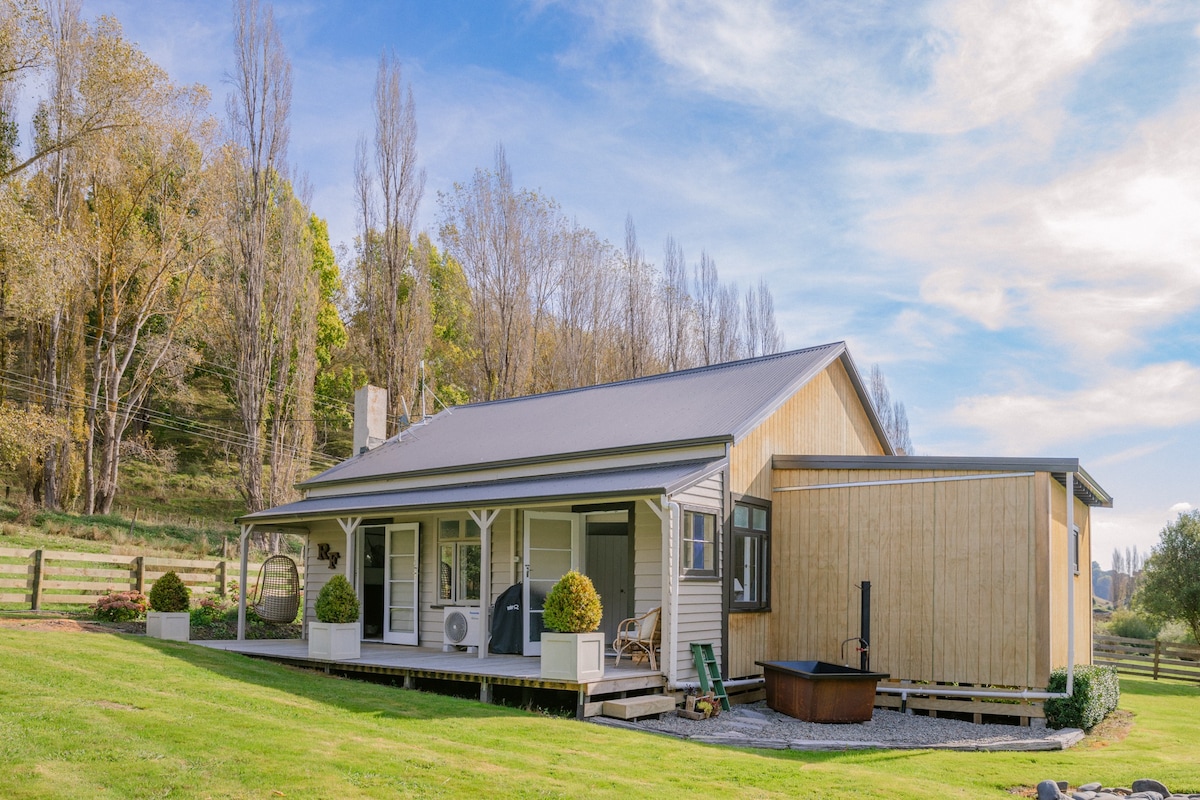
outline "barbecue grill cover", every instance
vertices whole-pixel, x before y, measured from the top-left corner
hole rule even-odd
[[[522,583],[517,583],[506,589],[498,598],[494,607],[491,622],[491,631],[490,652],[500,654],[523,654]]]

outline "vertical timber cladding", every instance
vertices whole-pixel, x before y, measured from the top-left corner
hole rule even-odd
[[[856,643],[847,643],[843,656],[842,641],[859,635],[860,582],[872,581],[871,668],[904,679],[1025,687],[1045,685],[1036,666],[1038,615],[1047,611],[1037,607],[1035,477],[1029,475],[973,480],[857,486],[774,492],[775,514],[780,524],[773,532],[773,569],[775,592],[768,650],[771,659],[819,659],[856,665]],[[777,470],[776,487],[816,486],[940,477],[967,477],[979,471],[921,470]]]
[[[772,491],[771,457],[778,454],[883,455],[884,450],[842,361],[838,360],[809,382],[752,431],[732,446],[730,457],[731,492],[773,501],[771,550],[772,574],[770,612],[735,612],[728,614],[729,654],[728,674],[733,677],[762,674],[755,661],[786,657],[802,657],[797,650],[780,652],[769,645],[781,639],[800,644],[802,620],[779,611],[796,607],[796,594],[815,590],[812,584],[798,578],[795,572],[780,571],[779,563],[798,564],[798,557],[781,555],[780,549],[789,554],[797,544],[782,537],[784,531],[796,531],[796,520],[785,519]],[[845,550],[847,543],[841,539],[827,546]],[[835,603],[834,598],[822,595],[821,599],[828,607]],[[826,552],[827,558],[845,558],[844,553]],[[824,514],[838,514],[836,507],[827,506]],[[857,632],[857,605],[853,611],[855,636]]]
[[[1049,495],[1049,573],[1047,581],[1049,589],[1049,603],[1045,610],[1049,615],[1049,662],[1046,666],[1048,680],[1048,670],[1067,665],[1068,658],[1067,591],[1067,576],[1070,570],[1071,540],[1066,527],[1066,490],[1062,484],[1047,476]],[[1076,664],[1091,664],[1091,551],[1090,510],[1088,506],[1075,498],[1074,521],[1080,532],[1080,574],[1070,576],[1074,583],[1075,638],[1074,659]]]

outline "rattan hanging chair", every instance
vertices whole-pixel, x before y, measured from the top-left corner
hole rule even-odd
[[[300,600],[300,584],[298,571],[295,562],[286,555],[276,555],[267,559],[261,567],[254,597],[251,605],[256,614],[265,621],[273,623],[284,624],[294,622],[298,612]]]

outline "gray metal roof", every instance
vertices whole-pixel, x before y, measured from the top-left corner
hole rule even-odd
[[[495,481],[482,481],[443,486],[305,499],[241,517],[239,523],[278,524],[301,520],[402,510],[406,511],[519,504],[542,501],[568,502],[634,495],[673,493],[689,486],[721,469],[725,463],[724,459],[709,461],[688,461],[612,470],[597,470]]]
[[[841,358],[871,416],[878,436],[891,451],[844,344],[839,342],[801,350],[614,383],[512,399],[459,406],[433,416],[427,424],[407,428],[400,437],[346,461],[301,484],[305,487],[335,483],[368,481],[396,475],[460,471],[579,455],[660,449],[666,444],[737,441],[835,360]]]
[[[773,469],[886,470],[951,470],[1005,472],[1048,472],[1065,487],[1067,471],[1075,473],[1074,490],[1075,496],[1090,506],[1112,508],[1113,499],[1081,466],[1078,459],[1058,458],[962,457],[866,456],[826,456],[774,455],[772,462]]]

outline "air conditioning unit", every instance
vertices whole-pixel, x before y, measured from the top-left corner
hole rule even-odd
[[[471,651],[476,651],[481,641],[481,634],[480,611],[478,607],[444,607],[444,640],[443,651],[448,652],[456,648],[464,647]]]

